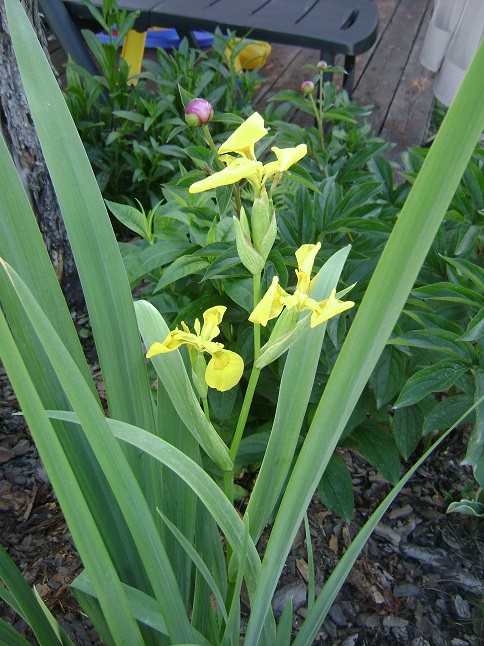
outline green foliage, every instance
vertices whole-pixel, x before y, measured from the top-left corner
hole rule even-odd
[[[157,49],[157,60],[145,60],[143,72],[133,78],[127,65],[118,52],[121,41],[132,26],[137,14],[118,8],[115,2],[105,0],[101,12],[89,2],[89,7],[100,27],[106,30],[110,37],[109,42],[101,44],[93,32],[84,30],[83,35],[101,71],[99,75],[94,76],[81,67],[70,61],[67,66],[67,79],[66,100],[87,152],[101,190],[106,200],[122,200],[133,207],[137,201],[147,210],[158,202],[161,196],[161,184],[174,178],[179,172],[179,163],[186,159],[184,149],[201,142],[197,129],[189,128],[183,118],[184,105],[180,97],[179,86],[183,87],[189,97],[203,96],[221,112],[245,114],[253,94],[262,81],[256,70],[239,75],[225,54],[226,46],[236,37],[230,33],[225,38],[220,31],[216,32],[213,47],[205,51],[190,48],[185,38],[178,49],[171,53]]]
[[[273,196],[281,215],[280,234],[261,275],[250,276],[235,258],[231,195],[225,188],[196,196],[186,188],[204,172],[178,168],[179,176],[164,186],[164,202],[152,206],[111,203],[112,212],[142,237],[135,245],[122,245],[127,273],[97,183],[54,79],[25,14],[16,0],[5,0],[8,19],[31,110],[69,234],[85,294],[106,389],[108,416],[102,407],[21,182],[4,143],[0,139],[1,187],[5,199],[0,202],[0,354],[55,490],[85,568],[72,588],[106,644],[238,644],[240,640],[240,591],[245,580],[251,608],[244,640],[246,646],[290,642],[292,604],[287,605],[277,629],[270,602],[290,549],[318,483],[322,496],[347,519],[351,517],[351,496],[346,465],[331,456],[339,443],[358,450],[395,486],[355,538],[316,599],[313,572],[309,575],[308,614],[294,644],[311,644],[368,537],[392,501],[433,447],[399,480],[400,454],[408,458],[422,434],[450,427],[435,445],[456,425],[474,416],[475,424],[466,459],[483,485],[484,374],[481,364],[482,267],[481,262],[482,156],[478,150],[467,164],[484,125],[483,45],[426,159],[417,151],[410,151],[405,172],[412,190],[390,186],[391,167],[380,157],[382,142],[362,140],[352,119],[340,119],[349,133],[341,160],[331,155],[331,136],[317,153],[323,132],[317,129],[309,158],[294,169],[291,189],[280,182]],[[291,291],[296,266],[309,283],[311,269],[303,269],[295,248],[321,239],[325,246],[312,292],[321,310],[340,281],[340,297],[353,288],[358,307],[347,336],[345,315],[311,328],[287,310],[261,334],[260,323],[249,324],[246,317],[276,276]],[[221,352],[213,338],[241,351],[248,366],[241,390],[201,394],[190,352],[165,346],[147,367],[139,334],[147,347],[166,338],[169,328],[200,317],[213,302],[228,316],[216,324],[213,318],[183,337],[168,335],[170,343],[200,343],[213,357]],[[46,644],[69,642],[0,552],[0,573],[9,588],[1,594],[35,626]],[[243,520],[233,506],[234,464],[244,462],[261,468]],[[272,516],[274,522],[262,562],[256,549],[256,541]],[[187,153],[199,168],[217,159],[196,146]],[[235,212],[251,203],[247,185],[235,194]],[[461,510],[481,514],[482,495],[461,503]],[[133,303],[130,289],[142,281],[148,299]],[[0,636],[12,643],[24,643],[3,621]],[[330,106],[317,114],[330,114],[337,101],[328,89]],[[306,521],[308,561],[311,565],[310,531]],[[282,344],[269,358],[272,337]],[[241,122],[230,114],[225,123]]]
[[[484,329],[482,287],[484,283],[481,248],[482,238],[483,171],[482,154],[477,147],[422,268],[414,288],[386,349],[379,359],[367,385],[360,422],[345,432],[346,443],[357,449],[393,483],[397,477],[398,452],[405,461],[413,454],[423,437],[449,427],[472,401],[470,380],[480,360],[474,348]],[[271,131],[278,145],[295,146],[303,137],[312,147],[312,155],[306,156],[279,184],[274,195],[278,221],[278,238],[266,264],[262,289],[266,289],[276,274],[285,290],[294,282],[295,250],[302,245],[320,240],[324,245],[319,256],[323,263],[337,250],[350,243],[351,251],[341,277],[343,288],[354,285],[350,297],[358,303],[363,296],[410,189],[411,170],[420,168],[427,151],[410,150],[406,164],[407,182],[394,187],[392,166],[381,156],[387,144],[373,140],[359,118],[363,114],[344,94],[334,95],[333,85],[325,84],[329,106],[342,105],[354,118],[335,121],[325,136],[325,149],[320,148],[316,126],[303,129],[274,120]],[[253,305],[251,275],[240,265],[234,246],[232,207],[223,189],[197,195],[188,194],[189,181],[203,177],[203,171],[192,171],[164,186],[165,201],[153,219],[154,246],[139,244],[123,247],[132,286],[144,278],[143,295],[161,311],[171,328],[183,321],[191,325],[204,308],[219,302],[228,307],[224,331],[225,341],[244,358],[246,364],[252,361],[252,328],[244,322]],[[275,360],[257,382],[252,412],[247,424],[247,434],[259,433],[274,413],[285,357]],[[349,327],[348,317],[341,316],[329,322],[310,401],[317,402],[324,389]],[[213,153],[197,146],[186,150],[194,165],[200,168],[216,164]],[[232,398],[232,410],[225,418],[214,422],[225,438],[240,406],[241,396]],[[388,444],[387,462],[382,462],[373,439]],[[291,93],[281,96],[297,107],[308,100]],[[318,182],[311,179],[318,176],[316,162],[330,173]],[[306,433],[311,415],[311,405],[301,426]],[[472,243],[460,233],[467,221],[466,231],[472,231]],[[262,343],[268,340],[272,327],[262,330]],[[248,193],[242,190],[242,201],[249,213]],[[178,254],[167,245],[172,240],[181,247]],[[157,263],[157,246],[167,263]],[[368,421],[372,424],[373,434],[365,432]]]

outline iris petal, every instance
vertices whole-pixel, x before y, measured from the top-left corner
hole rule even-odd
[[[212,355],[212,359],[208,363],[205,375],[205,380],[210,387],[222,392],[233,388],[239,381],[242,376],[244,368],[244,364],[242,358],[234,352],[226,350],[220,350]]]
[[[314,327],[347,310],[353,307],[355,303],[351,301],[341,301],[335,298],[336,289],[333,289],[329,298],[318,303],[318,308],[314,310],[311,319],[311,327]]]
[[[316,244],[306,244],[301,246],[295,253],[296,258],[298,265],[299,270],[307,274],[309,279],[312,271],[314,262],[317,254],[321,247],[321,243],[319,242]]]
[[[281,302],[281,298],[288,296],[278,283],[278,277],[274,275],[271,285],[266,293],[254,309],[249,317],[251,322],[260,324],[264,326],[267,325],[268,321],[279,316],[285,305]]]
[[[272,150],[275,154],[277,158],[280,172],[284,172],[291,166],[296,163],[301,159],[307,154],[307,148],[306,144],[299,144],[298,146],[291,148],[284,148],[272,147],[271,151]]]
[[[259,113],[255,112],[238,127],[235,131],[219,148],[218,153],[221,154],[235,152],[255,161],[254,145],[263,137],[268,133],[264,126],[264,121],[262,117]]]
[[[204,341],[212,341],[220,332],[218,326],[221,322],[224,314],[227,308],[223,306],[215,306],[205,311],[203,315],[204,323],[201,332],[201,336]]]
[[[263,166],[261,162],[254,161],[244,158],[238,158],[221,171],[213,174],[204,179],[194,183],[189,188],[189,193],[198,193],[222,186],[233,184],[243,179],[247,179],[258,186],[261,181]]]
[[[215,306],[206,310],[203,315],[203,327],[200,327],[200,322],[197,318],[194,325],[195,334],[191,333],[187,325],[182,322],[182,330],[176,329],[168,334],[163,343],[155,342],[148,351],[147,358],[175,350],[183,344],[188,346],[192,366],[195,376],[199,374],[197,368],[201,360],[204,366],[203,352],[208,352],[212,357],[205,372],[206,383],[211,387],[221,391],[228,390],[237,384],[243,374],[244,364],[242,357],[235,353],[224,349],[224,344],[212,341],[220,332],[218,325],[222,319],[227,308],[223,306]]]
[[[176,337],[180,330],[176,329],[168,334],[168,335],[162,343],[158,342],[153,343],[150,347],[146,355],[148,359],[154,356],[165,353],[170,352],[176,349],[184,342]]]

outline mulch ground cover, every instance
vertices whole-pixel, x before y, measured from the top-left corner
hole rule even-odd
[[[409,644],[413,646],[473,646],[484,643],[484,523],[480,520],[446,512],[449,502],[470,496],[475,486],[470,471],[459,464],[465,453],[468,428],[457,431],[418,472],[403,491],[369,540],[330,612],[314,643],[347,646]],[[83,646],[101,643],[94,629],[70,593],[69,584],[82,568],[67,526],[23,418],[15,415],[18,406],[5,373],[0,365],[0,533],[2,543],[20,568],[29,584],[35,586],[47,605],[62,623],[74,643]],[[350,525],[326,509],[316,495],[308,511],[315,562],[316,592],[320,589],[354,536],[391,487],[355,452],[345,451],[340,453],[352,471],[355,496],[355,511]],[[272,604],[277,615],[291,595],[294,602],[294,635],[307,613],[308,563],[304,527],[300,527]],[[12,623],[32,644],[36,643],[24,621],[5,605],[0,605],[0,616]],[[267,539],[264,535],[259,546],[262,554]],[[95,365],[92,372],[100,374]]]

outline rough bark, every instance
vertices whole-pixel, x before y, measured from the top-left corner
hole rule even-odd
[[[16,61],[6,19],[4,0],[0,0],[0,128],[12,156],[37,219],[46,246],[67,301],[71,308],[76,309],[83,304],[82,292],[61,214],[29,110]],[[47,56],[46,40],[36,0],[21,0],[24,6]]]

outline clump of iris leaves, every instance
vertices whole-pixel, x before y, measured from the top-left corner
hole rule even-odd
[[[198,95],[211,102],[216,114],[209,127],[216,144],[256,109],[262,112],[270,135],[257,152],[259,159],[271,145],[290,147],[306,142],[309,154],[280,182],[274,195],[279,236],[268,258],[261,290],[265,291],[276,274],[284,290],[295,284],[295,250],[303,244],[322,242],[319,264],[350,243],[352,248],[340,280],[343,287],[356,283],[350,297],[358,305],[428,149],[415,147],[406,152],[398,169],[384,158],[391,144],[373,136],[365,118],[371,108],[358,106],[332,83],[325,83],[320,108],[323,116],[324,142],[313,120],[302,127],[288,121],[296,112],[312,114],[310,103],[304,94],[289,90],[275,95],[264,109],[253,102],[264,79],[257,70],[238,74],[226,54],[227,38],[217,31],[212,48],[203,51],[191,48],[186,40],[171,53],[160,49],[146,62],[136,85],[128,83],[129,69],[116,57],[117,41],[100,47],[92,33],[87,39],[102,71],[97,77],[69,62],[65,95],[104,196],[110,207],[131,286],[159,310],[172,329],[183,321],[190,326],[208,306],[227,306],[222,329],[225,345],[242,356],[247,366],[253,359],[252,327],[247,319],[252,307],[251,276],[239,261],[235,247],[230,188],[191,196],[189,184],[206,176],[215,159],[197,128],[188,128],[183,118],[184,104]],[[436,434],[452,426],[483,392],[484,380],[480,357],[481,340],[484,333],[484,270],[482,266],[484,190],[483,150],[476,149],[392,335],[342,435],[340,446],[355,449],[390,483],[398,482],[401,462],[428,445]],[[284,361],[283,355],[261,374],[246,431],[237,458],[237,471],[256,472],[263,456],[275,410]],[[329,322],[302,436],[307,429],[357,308]],[[319,492],[325,504],[349,521],[354,507],[351,475],[336,451],[320,483]],[[247,383],[245,379],[228,392],[209,391],[213,423],[224,440],[229,439],[238,417]],[[468,417],[469,424],[477,424],[474,410]],[[133,223],[146,222],[141,231]]]

